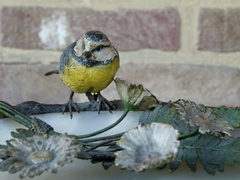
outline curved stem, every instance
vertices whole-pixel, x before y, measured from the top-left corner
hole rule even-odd
[[[83,143],[83,146],[86,147],[90,147],[90,148],[95,146],[99,143],[85,143],[87,144]],[[117,145],[116,144],[115,140],[114,142],[110,142],[106,144],[101,145],[101,147],[107,146],[108,147]],[[118,139],[117,138],[117,140],[118,140]]]
[[[82,139],[94,136],[102,133],[105,132],[119,124],[126,116],[128,114],[129,110],[125,110],[121,117],[114,123],[108,126],[107,127],[92,133],[90,133],[88,134],[75,136],[77,140],[78,139]]]
[[[83,140],[81,140],[82,143],[86,143],[100,141],[110,139],[116,138],[120,138],[124,133],[123,131],[122,133],[120,133],[108,136],[94,138]]]
[[[12,106],[5,102],[1,101],[0,102],[0,113],[1,113],[6,116],[25,126],[26,127],[30,128],[33,123],[34,123],[34,119],[26,115],[25,115],[18,111],[13,108]]]
[[[87,150],[87,152],[91,151],[101,146],[103,146],[119,139],[109,139],[104,141],[103,141],[99,143]]]

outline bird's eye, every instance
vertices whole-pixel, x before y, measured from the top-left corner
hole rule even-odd
[[[96,51],[100,51],[101,50],[103,46],[99,46],[95,48]]]

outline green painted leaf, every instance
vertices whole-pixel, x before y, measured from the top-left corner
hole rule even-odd
[[[229,122],[233,127],[238,128],[240,125],[240,109],[238,107],[234,108],[227,108],[223,106],[224,107],[217,108],[213,108],[213,111],[221,118]]]
[[[192,171],[196,171],[196,166],[198,159],[203,167],[207,172],[209,174],[214,175],[217,170],[223,173],[224,169],[224,165],[232,166],[236,164],[240,166],[240,138],[232,138],[225,140],[221,139],[220,137],[214,136],[210,134],[199,134],[192,137],[181,140],[181,143],[179,147],[179,151],[175,160],[175,161],[170,163],[169,166],[170,170],[172,171],[176,170],[179,166],[181,160],[185,160],[187,165]]]
[[[197,162],[199,161],[208,174],[214,175],[217,171],[224,172],[224,165],[231,166],[236,164],[240,165],[240,138],[230,138],[226,140],[208,133],[204,134],[195,134],[194,136],[183,139],[179,142],[181,142],[177,156],[173,162],[169,163],[169,167],[170,171],[175,171],[180,165],[180,163],[183,159],[192,172],[197,170]],[[178,129],[180,133],[185,134],[196,131],[197,129],[187,124],[182,120],[180,120],[175,108],[170,101],[169,103],[162,103],[153,110],[148,110],[144,111],[140,118],[139,123],[146,123],[159,122],[168,124],[172,125],[176,129]],[[240,112],[239,108],[230,108],[223,107],[219,108],[213,108],[213,110],[217,115],[220,118],[229,122],[232,126],[236,127],[240,127]]]
[[[172,125],[175,129],[179,130],[179,132],[185,134],[193,132],[194,132],[198,129],[196,127],[192,127],[184,122],[185,121],[180,120],[177,113],[176,112],[174,107],[173,107],[171,102],[167,102],[169,103],[162,103],[157,106],[153,111],[148,110],[144,111],[139,120],[139,124],[149,124],[153,122],[159,122],[168,124]]]
[[[31,137],[36,133],[34,132],[33,131],[20,128],[15,130],[18,132],[11,132],[11,136],[14,138],[23,139],[27,137]]]

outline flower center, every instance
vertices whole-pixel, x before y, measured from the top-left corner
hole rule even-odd
[[[52,152],[45,150],[38,150],[34,152],[29,155],[30,160],[34,163],[37,164],[51,161],[52,160],[54,156]]]

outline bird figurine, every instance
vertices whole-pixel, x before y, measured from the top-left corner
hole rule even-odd
[[[119,55],[117,50],[111,43],[105,34],[99,31],[88,31],[78,40],[67,47],[62,54],[60,58],[60,65],[59,70],[51,71],[44,75],[58,74],[63,82],[71,91],[70,97],[63,110],[64,113],[67,107],[68,108],[72,119],[72,107],[78,112],[80,112],[77,106],[73,101],[73,97],[74,93],[85,93],[91,103],[92,102],[98,100],[98,113],[100,113],[100,108],[102,103],[106,109],[111,112],[111,108],[115,109],[114,108],[113,104],[102,96],[100,92],[108,86],[112,82],[115,75],[119,68]]]

